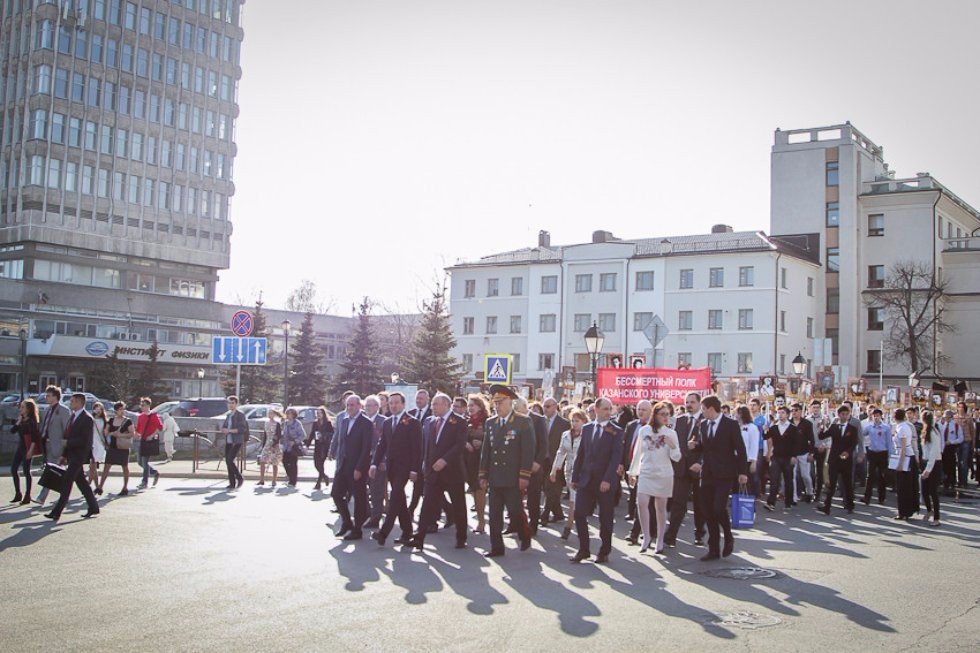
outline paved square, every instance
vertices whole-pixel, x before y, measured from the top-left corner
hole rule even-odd
[[[693,527],[686,523],[678,546],[664,559],[639,554],[621,539],[629,524],[618,513],[614,553],[608,566],[568,563],[572,548],[558,538],[559,530],[542,530],[531,551],[521,554],[510,540],[506,557],[493,562],[482,558],[489,537],[470,535],[470,549],[454,550],[452,530],[428,538],[424,556],[372,542],[340,543],[324,523],[335,524],[331,499],[302,482],[300,490],[257,488],[252,481],[237,492],[223,492],[224,480],[163,479],[157,487],[128,497],[102,496],[102,515],[83,522],[84,502],[74,500],[57,526],[42,517],[44,511],[5,504],[0,510],[0,584],[3,588],[3,651],[92,650],[434,651],[610,650],[632,645],[682,651],[727,643],[755,651],[791,651],[830,647],[837,651],[903,650],[976,651],[980,640],[980,532],[976,502],[946,503],[942,529],[891,521],[892,509],[861,505],[851,519],[837,509],[829,520],[804,504],[793,514],[761,514],[759,528],[739,533],[733,557],[706,565],[696,559],[705,551],[689,544]],[[730,579],[713,572],[751,566],[777,572],[773,578]],[[9,476],[0,481],[1,497],[13,494]],[[113,478],[106,487],[115,492],[121,480]]]

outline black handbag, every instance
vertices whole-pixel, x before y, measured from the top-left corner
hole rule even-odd
[[[51,463],[45,463],[39,482],[40,485],[54,492],[63,493],[67,482],[67,468]]]
[[[128,464],[130,456],[130,450],[127,448],[106,448],[105,465],[124,465]]]
[[[145,457],[149,457],[158,456],[160,453],[160,444],[159,439],[154,439],[150,440],[143,440],[140,444],[140,456]]]

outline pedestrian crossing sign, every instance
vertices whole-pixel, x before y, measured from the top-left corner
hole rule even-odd
[[[485,363],[484,372],[485,383],[511,385],[512,355],[506,354],[487,354],[484,359]]]

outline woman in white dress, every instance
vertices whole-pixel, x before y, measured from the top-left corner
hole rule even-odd
[[[636,445],[629,471],[630,483],[637,487],[637,514],[639,515],[643,534],[643,543],[639,553],[645,552],[650,546],[650,532],[649,503],[653,498],[658,527],[657,531],[656,554],[664,553],[664,538],[667,522],[667,501],[672,496],[674,473],[672,462],[680,461],[682,454],[676,432],[668,426],[670,417],[669,407],[663,402],[658,402],[654,407],[651,424],[643,426],[638,433]]]
[[[271,486],[275,487],[277,483],[278,467],[283,462],[283,455],[281,441],[283,415],[274,409],[269,409],[268,418],[264,428],[264,444],[258,458],[260,466],[260,481],[256,484],[261,486],[265,484],[265,473],[267,467],[272,466],[272,477]]]
[[[178,433],[179,428],[174,418],[170,412],[167,412],[162,415],[163,431],[163,443],[167,463],[172,462],[175,449],[175,439]]]
[[[92,409],[93,425],[93,437],[88,477],[90,484],[98,486],[99,480],[98,468],[105,462],[106,449],[107,441],[106,436],[107,420],[103,404],[96,402]]]
[[[564,541],[569,538],[574,521],[574,510],[576,491],[570,486],[575,461],[581,439],[581,431],[589,421],[587,414],[582,409],[573,409],[570,414],[571,429],[562,434],[560,444],[556,454],[550,476],[551,483],[557,483],[557,474],[559,470],[563,470],[565,480],[568,485],[570,506],[567,512],[567,521],[561,537]]]

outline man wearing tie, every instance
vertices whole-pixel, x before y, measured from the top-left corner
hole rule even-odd
[[[342,520],[342,526],[336,535],[346,540],[362,540],[362,526],[367,516],[367,480],[370,457],[371,442],[373,437],[373,422],[367,418],[361,410],[362,403],[360,397],[352,393],[346,400],[346,408],[347,418],[341,422],[337,434],[338,442],[335,480],[331,494]],[[354,517],[352,521],[347,499],[350,494],[354,500]]]
[[[828,456],[828,479],[826,499],[823,506],[817,509],[829,516],[831,502],[836,490],[838,478],[842,480],[844,487],[844,504],[848,514],[853,513],[854,501],[853,472],[854,468],[853,459],[860,438],[858,430],[851,421],[850,407],[845,403],[838,408],[838,419],[820,435],[821,439],[831,439],[831,447]]]
[[[678,462],[674,462],[674,485],[670,506],[669,527],[665,534],[665,546],[676,547],[676,540],[680,528],[686,516],[688,499],[693,494],[693,506],[695,526],[695,545],[702,546],[705,529],[705,522],[701,496],[700,477],[692,468],[698,461],[698,454],[691,447],[681,447],[686,449],[684,457]],[[688,414],[679,416],[676,422],[676,430],[680,444],[696,439],[702,418],[700,407],[701,397],[699,393],[689,393],[684,401]]]
[[[717,396],[710,395],[701,400],[702,420],[695,439],[688,442],[690,449],[698,454],[701,460],[690,467],[701,476],[701,498],[703,502],[709,537],[707,554],[702,557],[702,561],[714,560],[732,554],[734,542],[728,509],[731,490],[737,477],[739,485],[747,484],[748,463],[747,454],[739,425],[736,421],[723,415],[721,411],[721,403]],[[720,531],[724,531],[725,541],[723,552],[719,556]]]
[[[463,454],[465,449],[467,430],[466,422],[451,412],[452,403],[449,396],[438,392],[432,399],[433,416],[429,418],[428,441],[425,447],[425,459],[423,467],[424,493],[420,523],[423,527],[416,532],[412,545],[418,550],[422,550],[427,529],[423,526],[434,522],[442,510],[444,493],[449,494],[452,507],[453,521],[456,528],[456,549],[466,547],[467,531],[466,503],[464,490],[465,470]]]
[[[405,411],[405,396],[400,392],[391,392],[388,401],[392,415],[384,422],[381,438],[373,456],[369,476],[374,480],[383,468],[391,485],[387,511],[382,528],[371,536],[383,547],[397,517],[402,535],[396,542],[409,546],[413,533],[413,523],[404,488],[409,480],[417,482],[422,456],[422,430],[419,421]]]
[[[548,454],[544,464],[545,482],[544,486],[545,498],[545,505],[541,520],[542,526],[552,521],[558,522],[566,519],[561,504],[562,481],[552,483],[548,475],[560,445],[563,433],[571,428],[570,422],[562,417],[559,413],[559,404],[553,397],[547,397],[542,404],[546,425],[548,444]]]
[[[369,478],[370,516],[364,527],[378,529],[383,514],[384,506],[385,490],[387,486],[386,472],[382,468]],[[374,428],[371,442],[370,455],[372,460],[381,438],[385,417],[380,413],[381,403],[378,395],[369,395],[364,401],[366,417],[372,422]]]
[[[51,385],[45,389],[45,398],[48,408],[42,421],[41,428],[41,434],[45,449],[46,462],[58,463],[62,456],[65,432],[72,412],[60,403],[62,398],[61,390],[57,386]],[[43,488],[34,501],[43,505],[48,495],[48,488]]]
[[[64,447],[59,462],[64,465],[67,461],[67,469],[64,479],[65,485],[53,510],[44,516],[57,522],[69,500],[72,484],[76,485],[87,501],[88,511],[82,517],[87,518],[99,514],[100,510],[95,496],[83,472],[83,468],[90,456],[93,439],[94,425],[92,417],[84,408],[86,399],[84,394],[77,393],[72,395],[70,403],[70,417],[64,433]]]
[[[432,412],[429,403],[430,396],[427,390],[421,389],[416,392],[415,399],[416,407],[408,411],[408,414],[418,420],[420,424],[424,425],[427,418],[431,416]],[[409,506],[410,513],[414,516],[416,510],[422,497],[423,485],[421,477],[418,481],[413,483],[413,490],[411,500]],[[419,523],[424,527],[428,527],[429,525]]]
[[[601,543],[596,563],[606,563],[611,550],[612,535],[614,524],[615,497],[614,488],[619,482],[618,468],[622,460],[623,430],[610,419],[613,406],[609,398],[601,397],[595,402],[596,421],[584,426],[574,466],[571,487],[576,490],[575,519],[579,542],[579,551],[570,559],[574,564],[590,558],[588,519],[597,502],[599,509]]]
[[[512,407],[517,396],[508,386],[494,385],[489,389],[497,413],[486,421],[484,443],[481,449],[479,476],[482,489],[489,490],[489,532],[492,548],[484,555],[489,558],[503,556],[505,552],[503,540],[503,512],[505,505],[517,529],[521,542],[520,549],[524,551],[531,547],[530,532],[521,503],[521,495],[528,487],[536,446],[535,435],[529,418],[516,414]]]

